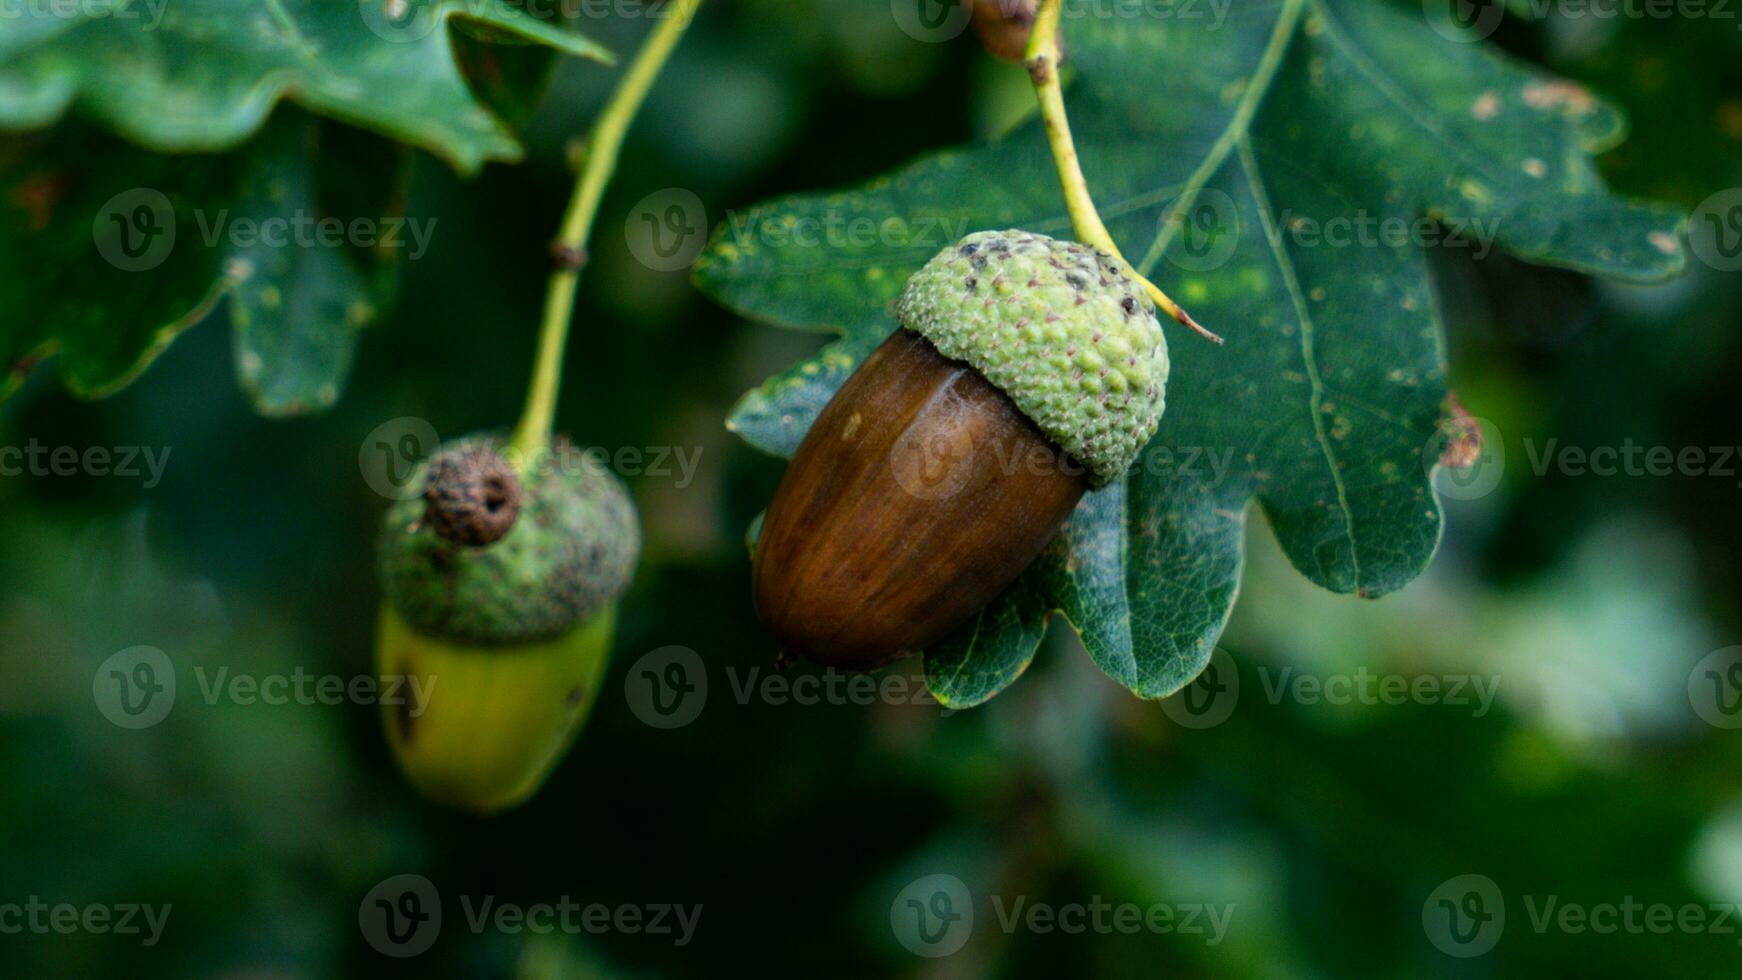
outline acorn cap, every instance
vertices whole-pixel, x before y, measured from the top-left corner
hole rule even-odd
[[[895,307],[900,324],[926,337],[944,356],[970,364],[1003,392],[1053,441],[1087,469],[1092,486],[1100,487],[1121,478],[1157,429],[1164,409],[1164,391],[1169,369],[1166,345],[1150,299],[1118,260],[1090,246],[1018,230],[976,232],[938,254],[910,278]]]
[[[639,552],[640,536],[634,506],[621,482],[598,461],[562,438],[521,474],[502,459],[500,437],[476,434],[444,446],[411,477],[423,494],[394,504],[386,514],[379,547],[379,569],[387,601],[412,629],[432,637],[478,646],[506,646],[551,640],[568,632],[617,599],[629,582]]]

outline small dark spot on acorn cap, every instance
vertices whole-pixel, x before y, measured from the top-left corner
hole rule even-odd
[[[975,243],[965,243],[959,247],[959,253],[965,256],[973,256],[977,251],[979,246]]]
[[[1137,310],[1137,305],[1134,299],[1129,296],[1125,296],[1121,302],[1121,306],[1127,316],[1135,314]]]
[[[1081,291],[1087,288],[1088,284],[1086,280],[1080,275],[1076,273],[1067,273],[1066,278],[1067,283],[1075,290]]]
[[[976,291],[977,287],[977,278],[970,276],[965,280],[964,284],[967,291],[971,293]]]

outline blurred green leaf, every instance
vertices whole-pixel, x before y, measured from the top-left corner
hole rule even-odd
[[[279,0],[239,3],[228,0],[178,0],[177,4],[117,2],[80,5],[29,4],[0,37],[0,128],[37,128],[55,122],[72,107],[146,148],[164,152],[208,152],[236,147],[259,129],[279,99],[289,98],[311,110],[426,149],[470,174],[488,160],[517,160],[522,150],[503,123],[480,106],[459,69],[446,26],[455,17],[578,56],[609,63],[610,53],[584,38],[525,13],[503,0]]]
[[[358,331],[379,319],[396,285],[398,260],[408,252],[415,258],[421,237],[433,231],[433,221],[406,220],[402,212],[410,159],[405,150],[369,134],[304,119],[301,124],[271,125],[261,138],[236,204],[239,214],[262,220],[285,216],[334,227],[365,229],[362,240],[347,233],[339,243],[303,242],[287,246],[260,240],[228,247],[224,268],[234,285],[230,305],[239,380],[259,411],[271,415],[299,414],[330,407],[337,398],[353,361]]]
[[[0,278],[0,302],[10,314],[0,326],[0,362],[12,368],[0,395],[9,393],[42,358],[57,354],[61,377],[73,392],[90,398],[109,394],[133,380],[179,333],[202,319],[229,295],[240,380],[260,412],[282,416],[327,407],[335,400],[351,365],[357,331],[377,318],[391,296],[396,258],[413,245],[400,217],[408,157],[400,147],[373,136],[292,112],[280,112],[256,140],[234,154],[169,157],[134,149],[75,125],[13,143],[0,156],[0,251],[36,257],[43,274]],[[360,239],[349,231],[360,218],[370,233]]]
[[[175,336],[211,311],[222,292],[218,250],[191,246],[199,241],[195,211],[216,204],[222,207],[236,196],[244,167],[240,155],[167,158],[117,144],[81,127],[67,127],[43,136],[0,145],[0,253],[31,257],[36,274],[0,277],[0,306],[9,314],[0,324],[0,358],[10,371],[0,394],[10,393],[42,358],[58,353],[60,375],[72,391],[90,398],[109,394],[134,378]],[[120,259],[127,269],[105,257],[106,250]]]

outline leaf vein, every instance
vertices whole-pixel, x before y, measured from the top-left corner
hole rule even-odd
[[[1309,411],[1315,435],[1335,489],[1347,539],[1356,588],[1360,588],[1362,581],[1360,555],[1354,532],[1353,515],[1341,470],[1324,425],[1322,407],[1325,395],[1325,387],[1319,372],[1314,347],[1314,325],[1295,269],[1282,244],[1282,239],[1274,224],[1267,192],[1264,187],[1258,162],[1247,139],[1241,138],[1237,145],[1243,171],[1254,199],[1259,218],[1266,228],[1265,239],[1286,285],[1300,325],[1299,338],[1304,370],[1310,387]]]
[[[1237,142],[1245,137],[1252,118],[1276,74],[1289,41],[1293,35],[1305,0],[1285,0],[1264,50],[1228,123],[1204,159],[1185,182],[1183,191],[1161,221],[1159,231],[1137,266],[1140,274],[1149,275],[1170,244],[1181,218],[1195,202],[1198,193],[1218,171]]]

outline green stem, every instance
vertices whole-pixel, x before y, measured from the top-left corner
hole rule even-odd
[[[1040,0],[1025,55],[1025,64],[1040,104],[1045,133],[1054,158],[1072,225],[1078,240],[1094,246],[1118,260],[1147,293],[1158,308],[1183,325],[1220,345],[1223,339],[1202,327],[1181,307],[1125,259],[1105,227],[1093,201],[1074,144],[1063,99],[1059,75],[1061,52],[1058,36],[1063,0]]]
[[[617,86],[586,139],[584,158],[558,234],[551,247],[558,266],[550,278],[532,378],[523,412],[510,444],[522,468],[549,446],[561,378],[561,368],[587,241],[605,189],[615,170],[626,131],[669,56],[695,14],[701,0],[672,0]]]

